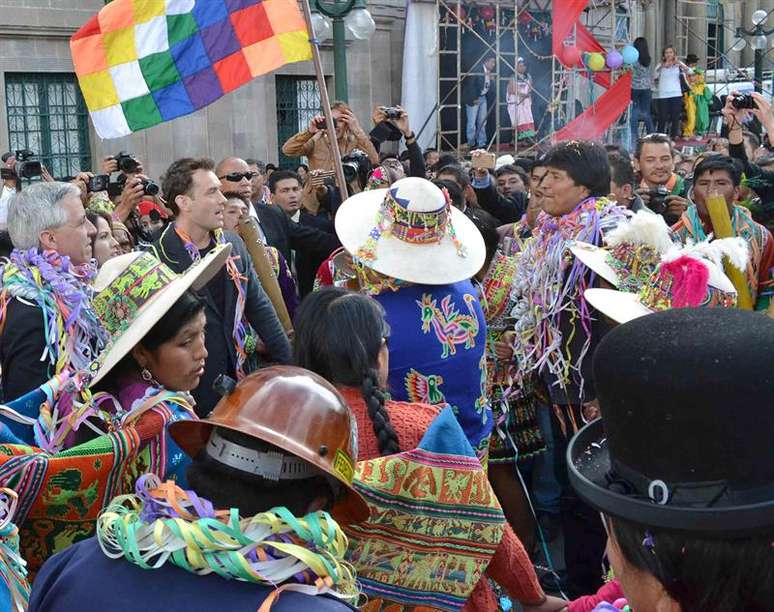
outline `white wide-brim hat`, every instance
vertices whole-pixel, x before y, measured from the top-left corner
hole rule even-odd
[[[639,294],[635,293],[599,288],[592,288],[585,290],[584,295],[587,301],[596,309],[618,323],[622,324],[645,315],[652,314],[657,311],[647,306],[640,301]],[[714,262],[707,260],[702,260],[709,269],[708,285],[711,291],[721,292],[725,294],[736,294],[736,289],[724,272]]]
[[[607,262],[607,257],[610,255],[608,250],[589,243],[577,241],[570,246],[571,253],[585,265],[609,283],[616,287],[620,287],[621,281],[619,275]]]
[[[111,342],[92,365],[93,376],[90,385],[94,385],[107,375],[145,336],[189,288],[198,290],[211,280],[226,261],[231,251],[231,244],[216,245],[206,256],[178,276],[149,252],[133,252],[110,259],[101,268],[95,280],[93,306],[103,325],[112,336]]]
[[[471,278],[481,269],[485,260],[485,246],[480,231],[463,213],[450,205],[444,192],[428,180],[415,177],[409,177],[397,181],[390,188],[362,192],[347,199],[337,211],[335,222],[336,232],[344,248],[363,264],[383,275],[412,283],[432,285],[451,284]],[[393,210],[396,206],[400,215],[420,215],[428,220],[439,219],[446,221],[446,230],[433,237],[426,237],[422,243],[398,237],[400,226],[391,222]]]

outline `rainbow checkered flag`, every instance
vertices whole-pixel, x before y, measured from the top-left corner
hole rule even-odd
[[[117,138],[193,112],[206,106],[256,77],[274,70],[287,63],[312,59],[312,53],[306,26],[295,0],[113,0],[91,19],[72,37],[70,45],[77,76],[99,138]]]

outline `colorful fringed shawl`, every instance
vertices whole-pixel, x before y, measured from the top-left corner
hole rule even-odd
[[[0,584],[0,609],[4,612],[23,612],[27,609],[30,592],[30,588],[27,578],[26,562],[19,553],[19,532],[13,520],[18,502],[18,495],[12,489],[2,488],[0,492],[0,576],[3,580]]]
[[[434,420],[417,449],[357,463],[355,486],[369,504],[371,516],[367,522],[344,527],[351,541],[346,556],[356,569],[359,583],[370,602],[361,608],[367,612],[414,610],[460,610],[487,568],[503,536],[505,520],[498,501],[477,458],[450,409],[447,408]]]
[[[734,205],[731,217],[732,226],[736,235],[745,239],[750,249],[750,259],[747,266],[746,276],[749,289],[757,310],[765,310],[774,294],[774,280],[771,276],[771,270],[761,270],[761,266],[766,266],[765,255],[769,243],[772,239],[771,235],[766,228],[754,221],[748,209],[742,206]],[[682,242],[686,243],[689,239],[695,242],[700,242],[707,239],[707,235],[695,205],[691,205],[683,214],[679,223],[675,226],[674,230]],[[768,274],[766,282],[760,282],[761,272]]]
[[[514,281],[512,298],[515,304],[511,314],[516,321],[515,328],[514,357],[518,365],[517,379],[533,372],[550,373],[559,387],[564,390],[575,380],[582,391],[581,365],[588,351],[591,341],[591,312],[584,296],[585,289],[589,287],[590,277],[588,269],[572,255],[569,246],[576,240],[598,245],[603,235],[627,218],[627,211],[605,199],[592,197],[580,202],[573,211],[559,218],[540,212],[533,236],[527,240],[519,257]],[[583,342],[579,352],[572,354],[569,345],[574,336],[583,334]],[[563,337],[563,323],[565,331],[569,329],[573,337]]]
[[[156,569],[168,562],[194,574],[204,575],[214,573],[224,578],[278,587],[257,611],[266,612],[282,591],[289,590],[314,595],[328,594],[354,603],[359,594],[353,570],[344,560],[348,540],[339,526],[326,512],[318,511],[298,519],[287,508],[279,507],[251,516],[241,517],[237,508],[216,510],[210,501],[200,497],[195,492],[182,490],[171,481],[163,482],[151,474],[138,478],[134,494],[120,496],[113,500],[99,518],[97,536],[103,552],[112,559],[123,558],[147,570]]]
[[[111,395],[96,393],[93,399],[100,411],[75,411],[54,430],[55,436],[43,438],[45,443],[68,439],[75,422],[85,429],[84,418],[108,413],[112,417],[101,424],[115,430],[87,442],[56,452],[48,452],[27,442],[23,444],[9,436],[7,428],[0,430],[0,487],[12,487],[18,492],[20,501],[16,517],[20,529],[23,552],[34,574],[47,558],[78,541],[93,535],[98,514],[113,497],[132,491],[136,480],[142,473],[151,472],[163,478],[180,475],[187,461],[165,432],[167,423],[184,418],[196,418],[190,405],[182,395],[140,384],[125,388],[125,411]],[[64,384],[43,386],[9,405],[18,412],[32,408],[40,408],[41,416],[35,435],[49,431],[40,426],[60,398]]]
[[[9,260],[0,263],[0,331],[7,322],[6,316],[9,300],[19,298],[37,305],[41,310],[46,342],[41,358],[52,365],[51,375],[60,374],[65,368],[86,369],[105,345],[109,338],[92,309],[90,302],[91,292],[90,282],[94,279],[96,271],[93,265],[72,266],[68,257],[59,255],[56,251],[39,252],[36,247],[25,251],[16,249],[11,252]]]

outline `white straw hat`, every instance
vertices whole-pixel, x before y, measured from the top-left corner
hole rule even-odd
[[[92,301],[93,307],[105,328],[113,337],[110,343],[91,367],[94,374],[90,385],[96,384],[131,351],[189,288],[200,289],[210,280],[225,263],[231,251],[231,244],[216,245],[206,256],[179,276],[149,252],[133,252],[110,259],[101,268],[95,280],[95,296]]]
[[[390,188],[363,192],[350,197],[339,208],[335,221],[336,231],[345,249],[364,265],[383,275],[412,283],[435,285],[450,284],[471,278],[481,269],[485,259],[485,245],[479,230],[463,213],[451,206],[448,194],[426,179],[411,177],[396,181]]]

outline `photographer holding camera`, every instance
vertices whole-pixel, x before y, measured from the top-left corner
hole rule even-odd
[[[756,220],[771,229],[774,225],[774,171],[764,169],[749,159],[744,144],[743,122],[746,117],[751,114],[757,118],[768,134],[774,134],[774,118],[770,104],[763,96],[756,92],[744,95],[734,92],[726,97],[726,102],[722,112],[725,122],[728,127],[729,155],[742,163],[747,185],[757,194],[761,202],[758,210],[751,209]]]
[[[409,159],[409,165],[408,176],[426,178],[427,169],[424,156],[416,140],[416,136],[410,127],[408,113],[400,106],[377,106],[374,110],[372,117],[375,126],[370,133],[370,138],[378,152],[384,142],[404,140]]]
[[[643,137],[638,141],[635,156],[635,165],[641,176],[641,184],[636,193],[650,210],[663,216],[669,225],[675,224],[688,207],[687,190],[684,180],[675,171],[671,139],[665,134],[650,134]]]
[[[319,115],[312,118],[307,129],[294,135],[285,142],[282,148],[284,154],[291,157],[305,156],[308,160],[309,170],[321,169],[326,170],[334,170],[333,158],[324,116]],[[341,156],[346,156],[355,149],[359,149],[365,152],[373,165],[378,163],[378,155],[372,143],[349,106],[343,102],[336,102],[332,107],[335,131]]]

